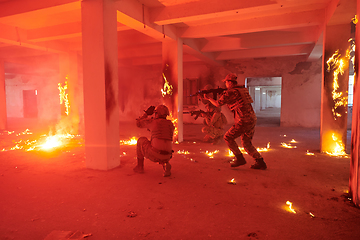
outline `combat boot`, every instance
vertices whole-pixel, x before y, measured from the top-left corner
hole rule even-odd
[[[136,167],[134,168],[133,169],[134,172],[140,173],[144,173],[144,159],[139,159],[138,157],[137,161],[138,159],[138,163]]]
[[[255,164],[251,165],[251,168],[254,169],[264,170],[267,169],[267,166],[263,159],[264,158],[258,158],[260,159],[255,159]]]
[[[164,172],[163,175],[164,177],[168,177],[171,176],[171,166],[169,162],[165,163],[163,163],[163,168]]]
[[[234,156],[236,157],[235,158],[230,164],[231,167],[236,167],[246,164],[246,161],[242,154],[238,154]]]

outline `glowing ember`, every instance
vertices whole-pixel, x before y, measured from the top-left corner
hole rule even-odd
[[[135,145],[137,144],[137,140],[136,137],[133,137],[129,140],[120,140],[120,145]]]
[[[269,151],[270,147],[270,141],[265,148],[256,148],[258,152],[265,152]],[[234,155],[230,149],[228,149],[228,152],[226,156],[230,157],[234,157]],[[239,151],[240,149],[241,153],[246,154],[247,154],[247,153],[243,147],[239,147]]]
[[[309,212],[309,214],[313,219],[315,216],[313,213]]]
[[[168,83],[170,82],[168,82],[166,77],[164,73],[162,73],[162,75],[165,81],[163,89],[161,89],[162,94],[163,98],[165,95],[172,95],[173,86]]]
[[[293,139],[289,142],[294,143],[296,143],[296,141],[297,140]]]
[[[292,144],[287,144],[283,142],[280,144],[285,148],[298,148],[295,146],[290,145]]]
[[[61,83],[58,83],[59,94],[60,98],[60,104],[63,104],[64,102],[65,107],[65,111],[66,115],[69,115],[70,104],[69,103],[68,97],[68,93],[66,93],[66,91],[68,88],[67,81],[65,81],[65,83],[63,87]],[[66,77],[66,80],[69,78],[67,77]]]
[[[307,150],[306,155],[314,155],[314,153],[310,152],[308,151],[310,150]]]
[[[236,183],[235,178],[233,178],[229,181],[227,182],[230,184],[236,185]]]
[[[189,151],[181,150],[183,151],[178,150],[177,153],[180,154],[184,154],[185,155],[190,154]]]
[[[211,158],[215,158],[214,157],[213,155],[219,152],[219,150],[216,150],[212,152],[206,151],[205,154],[207,155]]]
[[[289,211],[295,213],[297,212],[292,208],[292,202],[288,201],[286,203],[289,207]]]

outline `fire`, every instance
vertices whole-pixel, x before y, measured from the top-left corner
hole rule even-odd
[[[298,148],[295,146],[290,145],[292,144],[287,144],[283,142],[280,144],[285,148]]]
[[[292,202],[288,201],[287,200],[286,205],[290,206],[289,207],[289,211],[293,213],[297,213],[296,212],[292,207]]]
[[[206,151],[205,154],[207,155],[211,158],[214,158],[214,154],[218,153],[219,151],[220,150],[216,150],[212,152]]]
[[[135,145],[137,144],[137,140],[136,137],[133,137],[129,140],[120,140],[120,145]]]
[[[332,138],[333,142],[332,147],[333,150],[330,152],[327,151],[326,153],[329,155],[334,156],[347,156],[346,152],[345,151],[345,147],[343,143],[339,137],[340,136],[335,133],[332,133]]]
[[[256,148],[258,152],[265,152],[269,151],[270,147],[270,141],[265,148]],[[228,149],[228,151],[227,156],[230,157],[234,157],[234,155],[230,149]],[[243,147],[239,147],[239,151],[240,149],[241,153],[246,154],[247,154],[247,153]]]
[[[162,75],[165,81],[163,88],[162,90],[161,88],[162,96],[164,97],[166,95],[172,95],[173,86],[168,83],[170,82],[168,82],[166,77],[164,73],[162,73]]]
[[[175,127],[174,132],[174,138],[176,139],[178,135],[178,130],[177,125],[178,119],[173,117],[172,111],[171,113],[170,111],[170,116],[168,116],[168,119],[171,120]]]
[[[183,151],[178,150],[177,152],[178,154],[182,154],[186,155],[190,154],[189,151],[181,150]]]
[[[296,143],[296,141],[297,140],[293,139],[289,142],[294,143]]]
[[[334,119],[336,120],[337,118],[342,116],[340,112],[339,107],[344,107],[347,113],[346,109],[348,102],[348,98],[347,96],[343,96],[343,92],[339,92],[338,89],[339,89],[339,85],[338,80],[339,74],[343,75],[345,70],[348,66],[348,61],[351,57],[350,55],[351,49],[346,50],[346,56],[341,58],[341,53],[340,55],[339,50],[336,50],[334,54],[327,60],[328,70],[329,72],[332,68],[333,70],[333,83],[332,98],[334,102],[334,106],[332,109]]]
[[[307,150],[306,155],[314,155],[314,153],[310,152],[308,151],[310,150]]]
[[[69,103],[68,97],[68,93],[66,93],[66,91],[68,88],[67,81],[68,77],[66,77],[66,80],[63,87],[61,83],[58,83],[59,94],[60,98],[60,104],[63,104],[64,102],[65,107],[65,111],[66,115],[69,115],[70,104]]]
[[[236,183],[235,178],[233,178],[227,183],[231,184],[236,185]]]
[[[39,139],[31,140],[29,139],[25,140],[21,139],[17,141],[14,141],[15,145],[7,150],[4,148],[0,151],[17,150],[31,151],[38,150],[44,150],[48,151],[52,149],[57,148],[64,145],[70,138],[74,138],[74,135],[68,134],[58,134],[56,135],[41,135]],[[16,134],[16,136],[19,136],[25,134],[32,134],[28,128],[27,130],[21,133]]]

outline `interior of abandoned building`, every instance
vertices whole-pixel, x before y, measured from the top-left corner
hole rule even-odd
[[[224,86],[222,80],[229,72],[238,75],[238,83],[247,87],[254,101],[253,106],[258,117],[276,119],[278,126],[314,129],[320,129],[320,152],[331,152],[339,142],[346,143],[350,131],[360,126],[352,120],[358,116],[359,109],[356,105],[354,67],[358,66],[353,62],[358,6],[356,0],[254,0],[248,1],[216,0],[0,0],[0,130],[9,131],[30,128],[47,131],[53,129],[72,134],[85,135],[86,168],[101,170],[110,170],[120,165],[119,144],[122,127],[140,116],[148,106],[164,104],[169,107],[172,119],[176,119],[177,131],[176,142],[184,141],[184,125],[197,123],[191,115],[182,113],[203,108],[195,94],[209,84],[213,89]],[[358,153],[351,156],[355,179],[358,171]],[[231,125],[232,113],[223,107],[224,112]],[[358,194],[359,187],[356,183],[353,187],[353,194]],[[358,137],[350,144],[359,148]],[[353,200],[359,205],[359,196]]]

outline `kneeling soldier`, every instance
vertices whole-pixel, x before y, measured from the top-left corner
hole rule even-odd
[[[172,149],[173,135],[175,127],[171,121],[166,119],[169,114],[168,108],[164,105],[160,105],[155,108],[154,106],[150,106],[141,117],[136,120],[137,127],[143,128],[147,128],[151,133],[151,140],[149,140],[145,137],[140,137],[137,141],[137,166],[133,169],[135,172],[142,173],[144,172],[144,158],[147,158],[152,161],[160,164],[163,166],[164,172],[163,176],[168,178],[171,174],[171,166],[169,161],[172,157]],[[153,113],[155,113],[155,118],[149,118]]]

